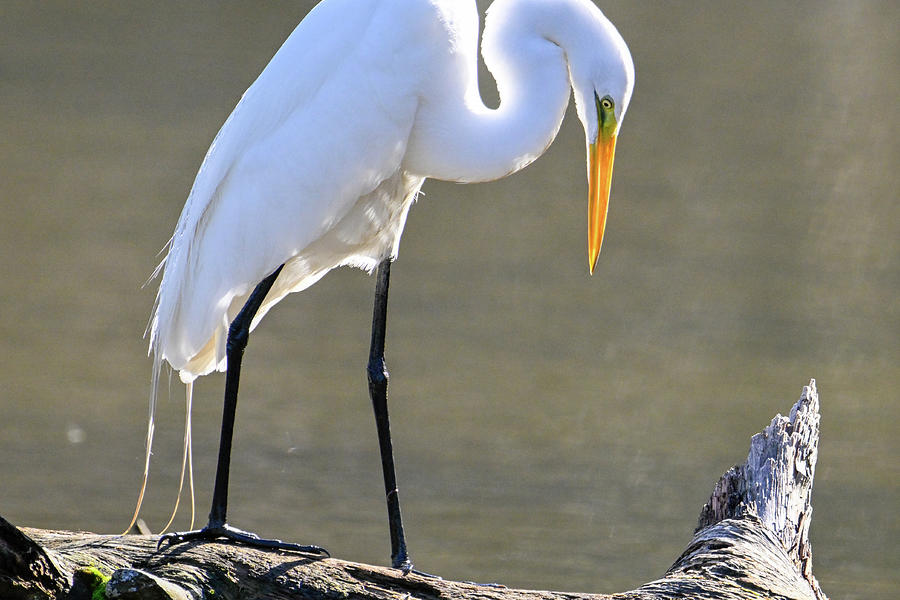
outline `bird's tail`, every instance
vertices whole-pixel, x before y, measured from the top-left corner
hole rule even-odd
[[[186,398],[182,464],[178,492],[173,510],[169,520],[163,529],[163,533],[172,523],[178,510],[186,472],[188,476],[191,503],[191,524],[189,528],[193,529],[195,517],[195,500],[193,479],[191,433],[192,429],[191,416],[193,383],[186,383]],[[123,534],[128,533],[134,526],[138,519],[147,487],[149,478],[150,461],[155,428],[155,418],[162,359],[155,354],[152,377],[144,467],[141,487],[133,516]]]
[[[149,405],[148,427],[145,445],[145,458],[142,482],[134,513],[130,522],[123,533],[123,535],[128,533],[134,526],[137,522],[144,497],[147,487],[149,476],[150,461],[155,427],[155,417],[161,366],[161,362],[158,358],[154,357],[154,363],[151,384],[151,389]]]
[[[164,533],[172,524],[177,513],[184,485],[185,475],[187,472],[188,477],[191,505],[191,519],[189,529],[193,530],[195,518],[195,499],[193,478],[191,434],[192,428],[191,420],[192,404],[192,396],[193,382],[186,383],[185,418],[183,441],[183,451],[181,469],[178,491],[172,513],[168,521],[160,533]]]

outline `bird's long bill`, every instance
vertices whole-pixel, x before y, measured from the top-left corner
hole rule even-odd
[[[602,128],[595,141],[589,145],[588,168],[589,196],[588,219],[588,237],[589,269],[592,273],[598,259],[602,244],[606,222],[616,141],[616,133],[606,134]]]

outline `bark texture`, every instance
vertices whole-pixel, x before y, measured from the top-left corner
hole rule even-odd
[[[156,535],[109,536],[90,533],[17,528],[0,517],[0,598],[6,600],[57,598],[65,599],[178,600],[207,599],[226,600],[299,598],[309,600],[363,599],[430,600],[549,600],[574,598],[652,600],[681,598],[714,599],[778,598],[782,599],[827,600],[812,573],[812,555],[808,536],[812,510],[810,502],[819,434],[819,404],[814,380],[810,382],[786,418],[778,414],[762,432],[753,436],[747,461],[725,472],[702,511],[693,540],[663,577],[629,592],[607,595],[520,590],[404,574],[398,570],[334,559],[321,559],[218,543],[186,543],[157,550]]]

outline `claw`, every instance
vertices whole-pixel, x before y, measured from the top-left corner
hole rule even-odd
[[[203,529],[184,532],[173,532],[160,536],[157,545],[157,550],[161,549],[164,542],[170,546],[193,540],[202,540],[211,542],[219,540],[228,540],[235,543],[266,549],[298,552],[306,554],[315,554],[326,558],[331,556],[327,549],[314,545],[300,545],[276,539],[263,539],[254,533],[241,530],[225,524],[204,527]]]

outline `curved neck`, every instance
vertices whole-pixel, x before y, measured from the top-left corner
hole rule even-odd
[[[457,62],[455,77],[432,77],[423,96],[409,142],[405,165],[409,171],[418,175],[451,181],[472,182],[496,179],[522,169],[541,155],[551,143],[559,130],[569,100],[570,90],[569,76],[564,49],[535,31],[533,20],[526,18],[504,20],[493,28],[490,15],[485,29],[483,54],[486,63],[496,81],[501,103],[497,109],[486,108],[478,92],[475,48],[461,49],[459,61],[469,60],[465,68]],[[465,84],[460,86],[460,70],[465,74]]]

